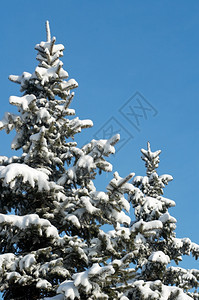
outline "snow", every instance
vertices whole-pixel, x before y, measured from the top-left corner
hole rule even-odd
[[[147,196],[146,198],[145,196],[145,201],[143,206],[143,210],[148,214],[152,212],[150,211],[161,211],[163,207],[163,203],[155,198]]]
[[[173,180],[173,177],[172,176],[168,174],[163,174],[165,175],[160,175],[159,177],[163,182],[167,184],[168,182]]]
[[[26,216],[8,215],[0,214],[0,224],[4,224],[6,223],[19,228],[20,230],[24,230],[27,229],[27,228],[35,225],[36,226],[43,229],[47,237],[59,238],[59,236],[56,227],[53,226],[48,220],[41,218],[37,215],[36,214],[24,215]],[[42,231],[40,234],[42,235]]]
[[[145,175],[142,179],[142,183],[143,185],[147,185],[149,182],[149,178],[146,176]]]
[[[42,41],[41,43],[36,45],[35,48],[37,50],[41,51],[43,48],[43,52],[46,47],[49,51],[51,49],[52,41],[48,42],[46,42]],[[57,52],[62,52],[64,50],[64,46],[61,44],[56,44],[56,45],[54,44],[53,46],[52,55],[56,53]],[[54,37],[53,39],[55,39]]]
[[[136,232],[140,231],[142,232],[151,231],[159,229],[162,229],[163,225],[161,221],[157,220],[153,220],[153,221],[146,222],[141,219],[141,220],[138,221],[131,226],[131,230],[132,232]]]
[[[77,287],[81,285],[82,286],[83,286],[86,292],[86,293],[91,292],[92,288],[93,288],[91,279],[94,275],[96,277],[102,278],[107,274],[111,275],[115,273],[115,271],[113,267],[111,266],[99,267],[101,266],[97,263],[94,263],[92,267],[89,269],[83,272],[78,273],[73,275],[74,283],[75,286]]]
[[[43,125],[42,127],[38,133],[34,134],[33,133],[30,137],[30,140],[33,141],[37,142],[37,141],[41,140],[41,138],[45,131],[45,127]]]
[[[110,195],[110,193],[112,194],[113,192],[114,197],[117,196],[115,197],[119,196],[120,199],[122,204],[124,204],[123,201],[123,194],[128,193],[130,194],[135,192],[135,187],[131,184],[127,182],[134,176],[134,173],[130,173],[129,175],[124,178],[120,177],[117,171],[114,173],[114,177],[109,183],[109,184],[106,189],[107,189]],[[126,207],[128,212],[128,205],[126,202]]]
[[[25,255],[22,259],[20,259],[19,263],[19,267],[21,271],[28,269],[36,262],[35,257],[35,255],[33,254],[29,254]]]
[[[4,127],[9,124],[9,119],[11,115],[10,113],[6,112],[4,115],[3,119],[0,121],[0,129],[6,128]]]
[[[89,272],[89,270],[79,273],[73,275],[74,283],[74,284],[77,288],[80,284],[84,287],[86,293],[90,292],[92,289],[92,285],[89,281],[89,276],[88,278]]]
[[[122,261],[118,259],[114,259],[112,262],[113,267],[120,267],[122,265]]]
[[[93,122],[90,120],[88,119],[84,119],[86,120],[79,120],[80,122],[81,128],[89,128],[93,126]]]
[[[31,94],[32,95],[26,95],[22,97],[13,96],[12,95],[9,99],[10,104],[15,105],[20,107],[25,111],[29,111],[30,109],[29,107],[32,102],[35,101],[36,101],[36,99],[35,95]]]
[[[161,281],[157,280],[153,282],[153,281],[144,282],[143,280],[139,280],[134,283],[134,286],[138,288],[140,291],[142,295],[143,299],[165,300],[171,299],[180,300],[190,300],[194,298],[190,297],[187,295],[180,289],[174,286],[167,286],[162,284]]]
[[[42,67],[36,67],[35,72],[36,76],[41,80],[41,84],[43,85],[48,82],[54,80],[61,78],[66,78],[68,77],[68,73],[62,69],[63,64],[60,60],[59,63],[55,66],[50,67],[46,68]]]
[[[193,242],[192,241],[191,246],[192,251],[197,251],[199,255],[199,245]]]
[[[145,157],[151,158],[153,159],[158,157],[161,152],[161,150],[158,150],[154,152],[152,152],[150,148],[150,144],[148,141],[148,148],[147,150],[143,149],[141,149],[141,151]]]
[[[66,299],[69,299],[74,300],[77,296],[78,300],[80,296],[77,288],[74,284],[73,281],[72,281],[68,280],[70,281],[65,281],[60,284],[57,290],[58,295],[59,293],[63,293],[65,295]]]
[[[59,179],[57,184],[64,185],[66,181],[68,184],[73,182],[76,181],[80,174],[84,173],[84,176],[88,174],[98,167],[108,172],[108,171],[112,171],[112,165],[104,160],[103,157],[101,160],[101,155],[105,155],[108,153],[104,153],[104,148],[100,148],[101,145],[101,141],[102,140],[98,141],[93,140],[90,144],[88,144],[81,149],[72,150],[74,155],[78,157],[79,157],[75,165],[67,169],[65,174],[63,174]],[[74,124],[75,125],[72,124],[77,132],[83,127],[82,126],[90,126],[93,124],[89,121],[91,120],[86,120],[82,121],[77,118],[76,118],[72,120]],[[124,199],[123,203],[127,209],[129,205]],[[91,149],[87,149],[90,145]],[[101,152],[100,153],[98,148],[99,147]],[[85,153],[89,151],[89,154]],[[79,130],[78,127],[81,126]],[[83,171],[81,173],[80,170],[82,170]],[[73,127],[72,128],[74,131]]]
[[[100,273],[102,269],[99,265],[100,264],[97,263],[93,264],[93,265],[89,270],[88,275],[95,275]]]
[[[167,206],[165,207],[175,207],[176,203],[175,205],[175,201],[169,199],[162,196],[158,196],[157,199],[162,202]]]
[[[92,193],[92,198],[96,200],[102,200],[104,202],[108,202],[109,198],[107,193],[101,191],[97,191]]]
[[[37,282],[36,287],[42,289],[47,289],[52,286],[47,280],[43,279],[41,281],[41,279]]]
[[[17,149],[15,150],[19,149],[20,145],[21,147],[20,140],[21,140],[23,135],[23,131],[19,131],[21,132],[17,132],[11,144],[11,148],[13,149]]]
[[[111,213],[111,217],[117,222],[122,223],[120,224],[125,224],[130,225],[131,221],[131,218],[128,216],[122,211],[112,210]]]
[[[60,86],[62,90],[67,90],[72,89],[78,87],[78,84],[75,79],[69,79],[68,81],[64,81],[60,83]]]
[[[178,221],[167,212],[166,213],[160,216],[159,219],[162,223],[166,223],[167,222],[171,223],[175,223]]]
[[[99,140],[97,146],[100,151],[103,151],[103,155],[108,156],[115,153],[115,149],[113,145],[119,141],[120,137],[120,135],[118,134],[114,136],[111,139],[107,140]],[[93,142],[96,140],[92,140]]]
[[[142,297],[143,295],[143,299],[160,299],[160,293],[157,291],[153,291],[150,289],[150,285],[146,283],[142,280],[138,280],[140,281],[137,281],[133,284],[140,290]]]
[[[40,122],[44,120],[48,120],[48,124],[50,121],[54,121],[56,119],[52,118],[50,114],[46,108],[40,108],[38,112],[36,113],[37,115],[37,122]]]
[[[9,165],[1,168],[0,171],[0,179],[3,179],[3,183],[4,185],[8,185],[8,183],[12,189],[15,185],[18,177],[21,177],[23,183],[29,183],[33,188],[35,187],[35,183],[37,183],[39,192],[40,191],[45,190],[49,191],[52,185],[48,180],[48,175],[45,173],[41,171],[32,168],[25,164],[13,163]]]
[[[125,186],[125,185],[135,174],[136,173],[131,173],[127,176],[124,178],[120,177],[118,172],[115,172],[114,175],[114,177],[116,180],[117,181],[116,186],[119,188],[123,186]]]
[[[6,278],[8,281],[18,278],[22,277],[18,272],[14,271],[12,272],[7,272]]]
[[[143,176],[135,176],[133,179],[133,184],[136,184],[142,182]]]
[[[66,220],[70,221],[72,224],[78,228],[82,227],[81,226],[81,225],[78,219],[75,215],[71,214],[69,214],[68,216],[67,214]]]
[[[119,202],[123,209],[124,208],[128,213],[130,210],[130,205],[129,201],[126,200],[125,197],[121,196]]]
[[[116,229],[117,230],[111,230],[107,232],[109,233],[107,233],[109,237],[109,239],[106,238],[107,248],[107,249],[109,248],[113,250],[113,248],[111,244],[111,240],[117,236],[122,236],[123,239],[129,240],[130,236],[131,233],[129,228],[123,227],[122,228],[118,222]]]
[[[16,256],[12,253],[8,253],[4,254],[1,254],[0,257],[0,272],[1,274],[3,270],[5,265],[6,265],[7,269],[11,269],[14,263],[15,257]]]
[[[173,241],[173,246],[176,248],[182,248],[183,246],[183,240],[179,238],[174,238]]]
[[[91,200],[90,198],[86,196],[82,196],[80,199],[82,203],[85,208],[90,214],[99,213],[100,213],[100,209],[95,207],[95,206],[92,205]]]
[[[4,162],[8,160],[8,157],[4,156],[0,156],[0,164],[4,164]]]
[[[158,251],[154,252],[150,255],[148,260],[152,262],[158,262],[166,265],[170,263],[170,259],[168,255],[166,255],[161,251]]]
[[[15,75],[11,75],[9,76],[9,80],[10,80],[16,83],[21,84],[22,87],[26,87],[27,82],[28,82],[32,75],[31,74],[27,72],[23,72],[21,76]]]
[[[142,234],[138,233],[135,238],[134,242],[137,244],[145,244],[146,242],[146,240]]]
[[[89,155],[83,155],[85,156],[81,156],[78,160],[76,166],[76,168],[87,168],[89,172],[94,168],[96,167],[92,157]]]

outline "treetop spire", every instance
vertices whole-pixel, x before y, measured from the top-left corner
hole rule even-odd
[[[51,40],[51,35],[49,22],[50,21],[46,20],[46,36],[47,42],[50,42]]]
[[[147,149],[150,153],[151,150],[150,143],[148,140],[147,145]]]

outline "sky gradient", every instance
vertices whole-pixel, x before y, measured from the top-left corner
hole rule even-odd
[[[165,196],[175,201],[177,207],[169,211],[177,220],[177,237],[190,237],[194,242],[199,243],[198,231],[199,221],[199,177],[198,173],[199,165],[199,124],[198,120],[199,108],[199,1],[193,1],[117,1],[92,1],[77,1],[61,0],[55,5],[55,1],[29,1],[22,0],[18,1],[6,1],[1,4],[2,13],[0,18],[1,38],[0,56],[1,60],[1,98],[0,119],[6,111],[18,112],[8,101],[10,95],[20,96],[19,87],[7,79],[10,74],[19,75],[26,71],[32,73],[37,64],[34,46],[42,40],[46,41],[45,26],[45,20],[50,20],[51,34],[57,38],[57,43],[64,43],[65,49],[63,60],[64,64],[64,69],[68,71],[70,78],[75,78],[79,84],[76,95],[70,108],[76,108],[76,115],[82,119],[91,119],[94,123],[94,128],[85,130],[77,139],[80,145],[94,138],[105,138],[116,132],[121,133],[121,142],[117,145],[118,152],[108,160],[114,165],[114,170],[124,177],[133,171],[138,175],[145,175],[144,164],[140,158],[140,149],[145,148],[149,140],[153,151],[161,149],[159,174],[170,174],[175,178],[165,189]],[[14,134],[7,135],[0,131],[0,155],[17,155],[9,149]],[[97,187],[104,190],[113,175],[102,174],[98,180]],[[181,265],[190,268],[197,267],[198,263],[188,259]]]

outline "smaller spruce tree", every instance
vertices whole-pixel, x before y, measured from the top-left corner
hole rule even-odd
[[[173,179],[171,175],[166,174],[159,176],[156,170],[159,164],[159,158],[160,150],[152,152],[149,141],[147,145],[147,150],[142,149],[142,158],[145,162],[146,170],[146,176],[135,176],[132,184],[142,192],[138,198],[135,195],[129,196],[135,210],[135,215],[136,219],[132,225],[138,228],[136,239],[138,239],[138,251],[137,258],[134,262],[136,266],[137,273],[130,294],[130,299],[159,299],[163,300],[170,299],[199,299],[199,294],[197,290],[199,277],[199,270],[194,269],[189,270],[176,266],[167,266],[172,262],[178,265],[184,255],[188,255],[192,254],[195,259],[198,259],[199,253],[199,246],[191,241],[187,238],[176,238],[175,229],[177,220],[169,214],[168,209],[175,206],[175,201],[163,197],[163,188]],[[152,229],[150,224],[154,224]]]

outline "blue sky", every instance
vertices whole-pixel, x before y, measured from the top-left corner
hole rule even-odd
[[[75,78],[79,84],[74,100],[70,108],[76,108],[76,114],[82,119],[88,118],[93,120],[94,128],[85,130],[78,138],[80,145],[94,137],[103,137],[119,130],[122,136],[122,142],[117,146],[119,150],[110,160],[114,167],[123,177],[134,171],[138,175],[145,175],[144,163],[140,160],[140,148],[146,148],[147,140],[151,142],[152,150],[162,149],[159,174],[169,173],[175,178],[165,189],[165,196],[176,201],[176,208],[169,212],[177,218],[177,237],[189,237],[199,244],[198,232],[199,220],[199,177],[198,173],[199,165],[199,125],[198,121],[199,103],[199,1],[134,1],[130,0],[120,1],[116,0],[108,1],[77,1],[61,0],[56,3],[50,0],[38,1],[19,1],[4,1],[1,5],[1,16],[0,20],[1,44],[0,50],[1,64],[1,102],[0,119],[6,111],[17,112],[14,108],[10,106],[8,100],[10,95],[20,95],[19,86],[7,80],[10,74],[20,75],[24,71],[33,72],[37,63],[36,58],[35,44],[45,39],[45,21],[49,19],[52,35],[56,36],[57,42],[65,44],[65,51],[63,59],[65,69],[69,72],[70,78]],[[14,155],[10,149],[13,134],[7,135],[1,131],[0,155]],[[99,189],[105,188],[111,176],[104,174],[98,180]],[[185,260],[184,265],[190,268],[198,265],[191,260]],[[141,109],[141,104],[146,110]]]

